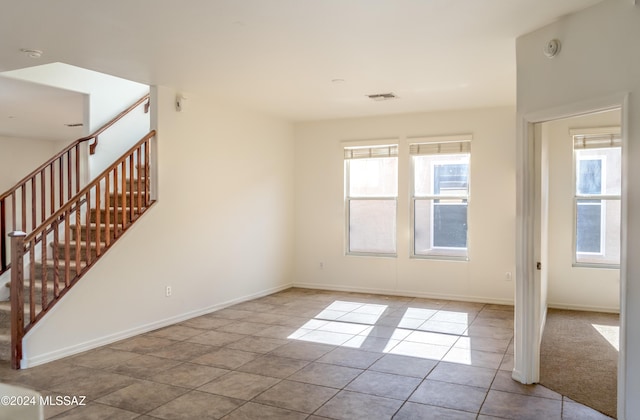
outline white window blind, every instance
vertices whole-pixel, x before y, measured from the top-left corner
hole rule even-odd
[[[574,149],[578,150],[581,149],[597,149],[617,147],[621,147],[622,141],[620,134],[584,134],[582,135],[574,135],[573,137]]]
[[[384,146],[358,147],[348,147],[344,149],[344,160],[357,159],[379,158],[392,157],[398,157],[398,145],[386,145]]]
[[[464,140],[462,141],[434,142],[410,144],[409,149],[410,155],[425,155],[448,154],[466,154],[470,153],[471,145],[471,140]]]

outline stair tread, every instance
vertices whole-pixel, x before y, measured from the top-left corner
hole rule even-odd
[[[110,207],[110,217],[115,217],[116,214],[119,218],[124,210],[125,214],[129,214],[133,210],[134,215],[140,214],[140,210],[136,207],[130,208],[132,207],[126,207],[124,208],[120,206],[118,207]],[[105,208],[100,208],[101,217],[105,217],[107,212]],[[98,213],[97,210],[92,208],[91,211],[92,215],[92,219],[96,217],[94,216]]]
[[[40,281],[35,281],[34,284],[34,289],[40,290],[42,287],[42,282]],[[49,279],[47,282],[47,289],[49,290],[53,290],[54,288],[54,284]],[[64,286],[64,279],[60,278],[58,282],[63,284]],[[10,288],[10,284],[6,284],[5,287]],[[27,283],[26,285],[25,283],[25,288],[28,287]]]
[[[9,301],[3,301],[1,302],[0,303],[0,311],[9,312],[11,312],[11,302]],[[30,306],[28,302],[25,302],[25,306],[24,310],[25,314],[30,312]],[[36,312],[41,312],[42,308],[42,306],[38,304],[35,305],[36,309]]]
[[[48,265],[46,266],[53,265],[56,260],[52,259],[46,259],[45,262]],[[35,266],[38,267],[42,267],[42,261],[36,261]],[[69,262],[71,265],[75,265],[76,262],[75,257],[74,259],[70,259]],[[64,259],[59,259],[57,264],[64,264]],[[80,265],[87,265],[86,261],[84,261],[80,260]]]
[[[119,211],[123,208],[120,206],[117,207],[111,206],[108,207],[113,211],[115,211],[115,209],[118,209]],[[106,208],[101,207],[100,210],[102,211],[106,211]],[[96,208],[91,208],[91,211],[95,211],[98,209]],[[124,208],[128,211],[132,208],[130,207],[129,207]],[[135,210],[135,207],[134,208]]]
[[[92,227],[96,227],[97,225],[98,224],[91,222],[93,223],[89,223],[89,226]],[[69,227],[73,229],[75,229],[77,225],[75,224],[70,224]],[[80,229],[84,228],[87,226],[84,223],[80,225]],[[108,225],[112,226],[116,226],[116,224],[111,223]],[[101,223],[100,225],[106,225],[105,223]]]
[[[97,242],[93,241],[88,242],[88,244],[93,248],[97,248]],[[67,243],[71,246],[77,246],[78,242],[74,240],[71,240]],[[58,244],[60,246],[65,246],[67,242],[61,241],[59,241]],[[80,241],[81,246],[86,246],[87,242],[85,241]],[[102,241],[100,241],[101,247],[102,247],[106,246],[106,242]],[[52,245],[53,247],[53,243],[49,243]]]
[[[124,192],[127,194],[146,194],[146,191],[128,191]],[[108,194],[111,196],[113,196],[116,194],[120,195],[124,194],[122,192],[114,193],[116,192],[112,192]]]
[[[76,229],[81,232],[81,235],[85,235],[88,231],[94,233],[100,231],[106,234],[107,224],[102,222],[99,224],[93,223],[89,223],[88,226],[85,224],[81,224],[79,228],[76,228],[77,225],[69,225],[72,237],[75,237]],[[111,237],[117,231],[121,231],[123,230],[120,224],[109,223],[108,225],[110,232]],[[95,241],[90,238],[90,243]]]
[[[53,267],[54,265],[54,261],[56,261],[52,259],[49,259],[45,260],[47,267]],[[76,267],[76,260],[74,259],[70,259],[69,263],[71,268]],[[38,260],[35,264],[36,268],[42,268],[42,262]],[[63,259],[59,259],[58,262],[58,266],[64,266],[65,260]],[[85,266],[87,265],[86,261],[80,261],[80,267]]]

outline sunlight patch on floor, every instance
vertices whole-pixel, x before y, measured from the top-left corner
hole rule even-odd
[[[473,365],[474,354],[469,346],[467,332],[470,323],[468,313],[460,311],[451,311],[409,307],[400,315],[388,314],[388,305],[369,304],[347,301],[334,301],[288,337],[290,339],[345,347],[434,360],[445,360],[454,363]],[[465,340],[466,345],[456,346],[460,340]],[[381,318],[386,314],[386,319]]]
[[[619,326],[604,325],[592,324],[593,328],[600,333],[602,337],[606,339],[618,352],[619,350]]]

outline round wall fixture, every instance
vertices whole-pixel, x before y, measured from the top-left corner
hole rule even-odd
[[[543,51],[546,57],[551,58],[553,58],[558,55],[560,51],[561,45],[560,41],[556,39],[551,39],[553,40],[548,41],[544,47]]]

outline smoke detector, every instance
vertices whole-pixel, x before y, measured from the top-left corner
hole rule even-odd
[[[544,47],[543,50],[544,55],[549,58],[553,58],[559,54],[561,48],[561,44],[559,40],[557,39],[552,39],[547,42]]]
[[[44,51],[34,49],[30,49],[22,48],[20,51],[26,55],[30,58],[39,58],[42,56],[43,52]]]
[[[382,93],[378,94],[373,94],[367,95],[369,98],[375,101],[384,101],[394,99],[398,98],[397,97],[394,93]]]

